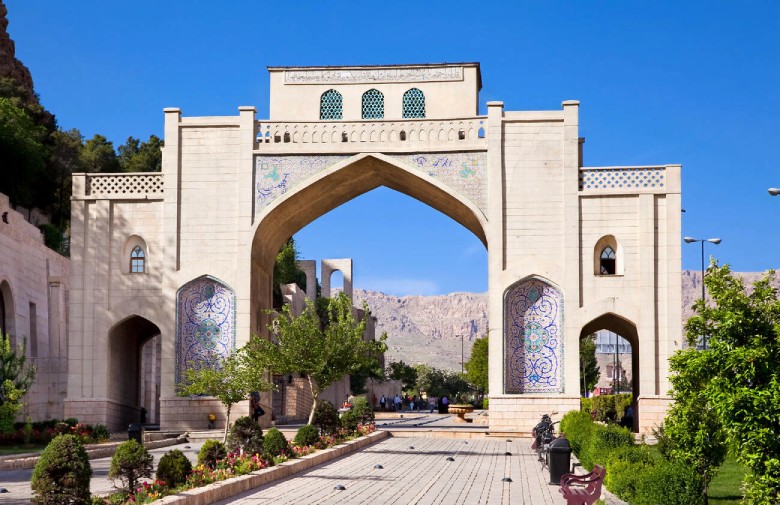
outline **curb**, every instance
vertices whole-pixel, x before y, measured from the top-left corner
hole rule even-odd
[[[33,455],[11,459],[0,460],[0,471],[27,469],[34,468],[40,456],[40,452]],[[117,448],[122,442],[111,442],[103,444],[91,444],[85,447],[89,460],[112,456]],[[147,449],[155,449],[187,442],[186,438],[180,437],[155,441],[145,442],[144,445]]]
[[[210,484],[206,486],[189,490],[154,501],[151,505],[205,505],[217,502],[251,490],[261,486],[295,474],[354,452],[389,437],[390,433],[383,431],[377,431],[364,437],[290,461],[245,475]]]

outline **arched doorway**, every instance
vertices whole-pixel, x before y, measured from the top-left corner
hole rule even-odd
[[[13,295],[10,284],[5,280],[0,283],[0,330],[4,339],[7,335],[11,340],[13,346],[15,343],[15,312]]]
[[[117,410],[109,419],[109,430],[122,430],[127,429],[128,424],[141,422],[143,417],[146,423],[159,423],[161,332],[157,325],[139,315],[133,315],[120,322],[109,331],[109,372],[108,397]]]
[[[264,311],[271,306],[273,263],[277,252],[284,242],[296,232],[317,218],[356,197],[382,186],[398,191],[426,204],[448,216],[473,233],[487,247],[487,225],[485,215],[472,201],[433,179],[423,179],[410,168],[388,156],[377,154],[361,154],[340,162],[274,201],[259,213],[251,249],[251,295],[252,333],[265,334],[267,316]],[[350,282],[345,278],[345,290]]]
[[[583,327],[580,334],[580,340],[603,330],[610,333],[602,337],[602,345],[607,346],[608,359],[604,361],[605,369],[601,370],[602,376],[607,378],[613,393],[632,393],[634,400],[634,428],[636,432],[639,417],[636,406],[636,401],[641,393],[640,388],[639,337],[636,325],[627,319],[614,313],[606,313],[592,320]],[[621,358],[621,354],[630,354],[630,374]],[[630,386],[625,388],[627,378]],[[628,342],[628,349],[623,341]]]

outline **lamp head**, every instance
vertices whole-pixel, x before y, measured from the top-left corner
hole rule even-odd
[[[699,240],[692,237],[689,237],[687,236],[682,239],[687,243],[691,243],[698,242]]]
[[[768,192],[771,196],[776,196],[780,195],[780,188],[770,188],[769,187]]]
[[[707,239],[707,241],[714,244],[718,244],[721,243],[721,239],[719,238],[710,238],[712,239]]]

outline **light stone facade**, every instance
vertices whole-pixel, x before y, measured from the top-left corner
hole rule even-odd
[[[578,339],[601,329],[614,331],[632,342],[638,429],[649,430],[668,404],[668,358],[681,340],[680,165],[583,167],[577,101],[564,101],[557,111],[506,111],[502,102],[487,102],[487,116],[476,114],[481,80],[478,64],[460,64],[359,67],[271,67],[270,120],[257,120],[254,107],[240,107],[238,116],[184,117],[179,109],[166,109],[162,174],[81,174],[74,177],[69,367],[66,413],[112,426],[125,424],[138,404],[138,363],[115,359],[159,334],[161,339],[159,412],[162,429],[201,427],[208,412],[221,410],[214,400],[177,397],[175,367],[184,342],[205,362],[218,355],[215,339],[228,335],[240,346],[254,333],[265,335],[274,257],[285,240],[316,218],[351,199],[382,185],[414,197],[454,219],[477,236],[488,249],[489,318],[491,335],[490,350],[490,429],[494,432],[525,432],[547,411],[563,412],[578,407]],[[126,273],[127,250],[136,244],[147,248],[145,273]],[[600,273],[600,256],[608,245],[617,255],[614,272]],[[188,305],[176,301],[182,292],[193,293]]]
[[[7,196],[0,193],[0,316],[2,327],[10,337],[12,345],[16,346],[25,338],[27,343],[26,352],[28,363],[36,367],[36,379],[24,400],[25,406],[18,418],[38,420],[63,418],[63,403],[67,390],[67,359],[68,333],[67,306],[69,294],[69,260],[45,246],[41,233],[37,227],[26,221],[25,217],[11,208]]]

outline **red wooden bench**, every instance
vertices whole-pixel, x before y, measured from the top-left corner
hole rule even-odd
[[[603,481],[606,472],[605,468],[599,465],[595,465],[593,471],[585,475],[565,474],[561,477],[560,486],[559,490],[567,501],[567,505],[592,505],[600,498]]]

